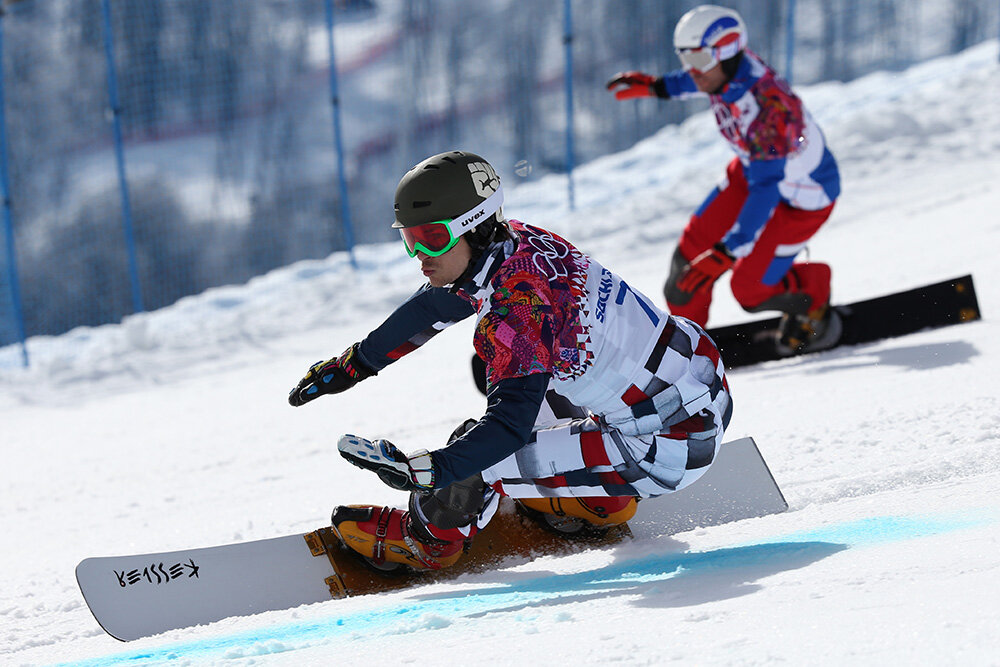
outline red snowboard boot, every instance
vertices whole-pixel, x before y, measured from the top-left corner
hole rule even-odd
[[[415,570],[437,570],[454,564],[463,554],[464,541],[454,542],[434,538],[420,522],[412,519],[409,512],[403,510],[369,505],[336,506],[331,517],[332,526],[343,544],[349,547],[375,568],[387,572],[406,566]]]

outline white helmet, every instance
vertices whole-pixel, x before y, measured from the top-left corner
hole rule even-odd
[[[746,26],[739,14],[734,10],[714,5],[701,5],[685,13],[676,25],[674,33],[674,46],[685,70],[696,69],[703,71],[710,69],[723,60],[734,57],[747,46]]]

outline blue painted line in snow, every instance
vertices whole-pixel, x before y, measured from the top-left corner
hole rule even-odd
[[[779,537],[766,539],[760,542],[820,540],[831,541],[846,544],[853,547],[864,546],[872,546],[884,543],[914,539],[986,525],[993,522],[996,518],[985,513],[971,514],[964,513],[909,517],[897,516],[871,517],[851,522],[797,532]]]
[[[278,626],[264,627],[231,635],[125,652],[99,658],[64,664],[85,667],[168,663],[176,660],[195,662],[243,658],[300,650],[347,635],[357,634],[368,639],[447,627],[453,620],[614,595],[638,595],[662,593],[662,582],[670,580],[671,592],[701,589],[707,577],[723,575],[728,571],[739,570],[739,582],[724,579],[729,595],[737,595],[756,580],[776,573],[804,567],[846,549],[920,538],[984,525],[996,521],[994,516],[939,515],[919,517],[874,517],[765,539],[751,544],[702,552],[659,554],[613,563],[595,570],[571,574],[556,574],[505,583],[427,594],[415,591],[407,604]]]

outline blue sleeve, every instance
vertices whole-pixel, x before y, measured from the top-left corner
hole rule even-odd
[[[670,98],[677,98],[681,99],[695,95],[704,95],[698,89],[690,75],[686,72],[682,70],[674,70],[663,75],[663,80],[665,91]]]
[[[751,251],[756,240],[781,198],[778,185],[784,177],[785,158],[768,160],[751,160],[748,167],[744,167],[749,193],[735,224],[723,240],[723,243],[736,258],[746,256]]]
[[[445,328],[475,313],[473,305],[445,288],[436,288],[426,283],[361,342],[360,351],[362,361],[377,372],[420,346]]]
[[[530,439],[550,378],[550,374],[533,374],[527,376],[502,379],[491,386],[487,395],[487,411],[477,424],[447,447],[431,453],[436,473],[435,487],[440,488],[472,476],[499,462],[522,448]]]

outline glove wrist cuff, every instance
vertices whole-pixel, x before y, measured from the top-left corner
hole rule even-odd
[[[436,477],[434,467],[433,460],[430,453],[426,450],[418,450],[408,457],[411,479],[416,486],[422,489],[427,490],[433,489]]]
[[[669,100],[670,96],[666,89],[666,85],[664,77],[660,76],[655,79],[650,86],[653,93],[656,97]]]
[[[339,365],[350,378],[356,381],[360,381],[378,374],[375,370],[370,368],[362,359],[359,350],[361,342],[354,344],[343,353],[338,361]]]
[[[720,241],[714,245],[714,249],[725,256],[729,259],[734,261],[735,257],[729,249]]]

